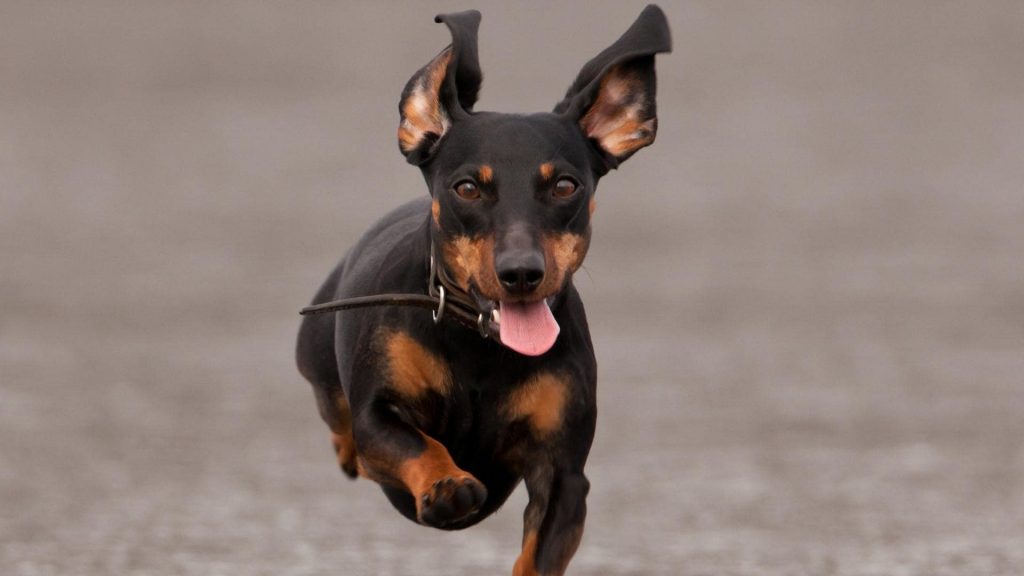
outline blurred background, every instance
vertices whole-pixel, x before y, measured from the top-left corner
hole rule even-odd
[[[587,533],[570,571],[578,575],[984,575],[1024,573],[1024,6],[1016,2],[664,2],[675,36],[675,54],[659,57],[659,140],[602,181],[591,253],[577,281],[587,303],[601,370],[599,428],[588,471],[593,484]],[[309,387],[293,367],[298,312],[346,248],[387,209],[426,192],[419,171],[405,164],[395,141],[398,96],[408,77],[450,41],[432,16],[472,6],[447,2],[65,2],[4,0],[0,5],[0,561],[4,574],[291,575],[319,574],[440,575],[508,574],[519,549],[523,492],[481,526],[454,535],[419,527],[398,516],[371,482],[348,482],[338,471]],[[643,2],[474,2],[484,15],[479,48],[486,78],[478,110],[549,111],[584,63],[627,29]]]

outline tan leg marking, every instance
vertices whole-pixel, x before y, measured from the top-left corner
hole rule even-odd
[[[347,400],[344,395],[340,394],[337,399],[338,412],[339,416],[338,422],[331,432],[331,441],[335,451],[338,463],[343,472],[352,478],[358,477],[357,450],[352,430],[352,424],[351,411]]]
[[[358,475],[357,452],[355,443],[351,431],[347,433],[340,434],[332,432],[331,436],[332,444],[335,450],[339,466],[347,475],[354,478]]]
[[[515,563],[513,571],[513,576],[538,576],[536,565],[537,537],[536,531],[531,531],[525,535],[521,553]]]
[[[446,448],[433,438],[421,433],[427,448],[418,456],[401,462],[397,470],[398,477],[407,490],[415,499],[418,517],[422,523],[424,508],[441,499],[451,500],[457,491],[472,483],[483,486],[473,475],[457,467]]]
[[[398,468],[398,475],[410,493],[417,497],[428,491],[437,480],[447,477],[464,478],[472,478],[471,474],[460,469],[456,466],[446,448],[436,440],[425,435],[421,435],[426,444],[426,448],[419,456],[403,461]]]

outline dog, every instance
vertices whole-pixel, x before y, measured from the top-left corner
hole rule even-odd
[[[582,538],[589,481],[583,473],[596,425],[596,363],[583,304],[572,280],[588,250],[597,181],[655,138],[657,128],[655,54],[671,52],[671,36],[663,11],[651,4],[619,39],[586,64],[553,112],[524,115],[472,111],[482,80],[476,51],[480,12],[470,11],[437,16],[451,32],[452,43],[412,76],[401,95],[398,143],[405,160],[421,169],[430,195],[403,205],[380,220],[346,254],[315,295],[298,334],[297,361],[301,374],[312,384],[322,419],[328,424],[339,465],[346,475],[376,481],[398,512],[423,525],[448,530],[468,528],[499,508],[521,480],[528,490],[521,552],[513,567],[513,575],[562,575]]]

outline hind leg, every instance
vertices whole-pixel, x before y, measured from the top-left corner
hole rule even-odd
[[[339,379],[337,368],[333,361],[333,355],[317,349],[325,347],[322,341],[308,335],[315,330],[316,326],[304,323],[300,336],[297,358],[300,371],[312,385],[321,417],[331,430],[331,441],[340,469],[351,478],[358,477],[357,462],[357,452],[352,430],[352,417],[350,408]],[[326,343],[330,345],[329,336]]]
[[[331,441],[340,467],[347,476],[354,478],[358,475],[356,446],[353,438],[351,411],[343,390],[334,353],[335,323],[337,318],[332,314],[304,316],[297,339],[296,358],[299,371],[313,387],[320,414],[331,430]],[[331,273],[314,298],[312,303],[320,303],[332,298],[344,263],[342,262]]]
[[[345,475],[353,479],[359,477],[358,464],[358,455],[352,431],[352,419],[350,407],[344,395],[339,386],[335,387],[321,386],[314,383],[319,411],[323,419],[330,429],[331,442],[340,468]]]
[[[331,441],[334,448],[339,466],[347,476],[354,479],[359,475],[357,461],[357,452],[352,430],[351,410],[346,398],[341,393],[336,400],[338,415],[336,423],[331,425]]]

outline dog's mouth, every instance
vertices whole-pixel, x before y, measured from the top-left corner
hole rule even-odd
[[[560,328],[551,310],[555,295],[531,301],[504,299],[493,300],[481,295],[477,289],[470,289],[481,310],[490,311],[492,320],[498,324],[500,341],[503,345],[521,354],[528,356],[540,356],[552,348],[560,332]]]
[[[545,270],[541,281],[532,290],[511,292],[505,289],[496,271],[495,248],[496,238],[494,234],[478,236],[440,236],[439,241],[443,269],[451,271],[451,283],[470,294],[475,301],[477,310],[492,320],[490,328],[503,345],[523,355],[538,356],[545,354],[553,347],[560,333],[560,328],[552,311],[573,274],[581,265],[589,244],[590,231],[588,227],[583,233],[545,234],[540,242],[544,257]]]
[[[545,298],[534,302],[525,303],[501,301],[499,307],[499,320],[500,337],[502,344],[524,355],[537,356],[544,354],[553,346],[560,332],[560,328],[551,311],[549,299]]]

